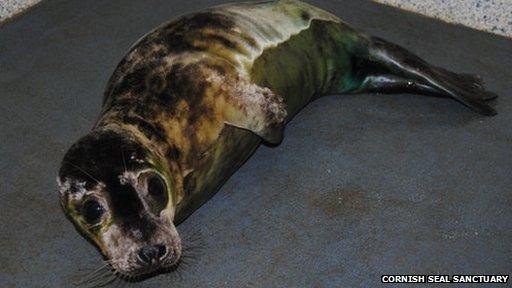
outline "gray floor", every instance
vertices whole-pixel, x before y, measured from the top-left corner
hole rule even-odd
[[[461,27],[453,26],[364,1],[320,1],[310,1],[330,10],[355,26],[405,46],[437,64],[454,70],[481,74],[490,88],[502,96],[497,103],[498,116],[491,118],[480,117],[454,101],[411,95],[367,95],[327,97],[309,106],[288,125],[284,142],[277,148],[262,147],[227,183],[216,196],[179,227],[183,234],[198,231],[204,249],[180,279],[167,276],[156,277],[132,287],[380,287],[380,275],[386,273],[449,274],[510,273],[512,265],[512,41]],[[79,236],[60,210],[56,197],[55,176],[60,158],[72,142],[89,129],[99,111],[102,92],[109,75],[130,44],[150,29],[168,18],[222,1],[175,1],[163,0],[141,1],[80,1],[49,0],[26,15],[0,29],[0,140],[1,177],[0,182],[0,287],[66,287],[102,262],[96,250]]]

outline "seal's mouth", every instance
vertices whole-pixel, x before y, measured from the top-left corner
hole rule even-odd
[[[181,258],[181,244],[177,247],[171,247],[169,248],[164,245],[156,245],[152,246],[146,246],[139,249],[134,263],[132,260],[130,266],[123,271],[120,271],[120,268],[116,269],[120,275],[123,275],[128,278],[138,278],[143,277],[148,274],[158,274],[171,271],[179,265]]]
[[[119,248],[123,246],[121,244],[114,249],[110,250],[110,256],[107,261],[113,270],[114,275],[126,280],[138,280],[153,275],[169,272],[177,268],[182,257],[182,249],[181,242],[177,236],[174,240],[168,240],[165,242],[156,242],[160,244],[154,244],[132,245],[128,248]],[[125,238],[124,241],[130,240]]]
[[[141,266],[139,268],[128,271],[119,271],[115,269],[112,270],[113,274],[122,280],[130,282],[139,282],[144,280],[161,274],[165,274],[172,273],[179,269],[179,266],[181,262],[181,258],[169,264],[157,263]]]

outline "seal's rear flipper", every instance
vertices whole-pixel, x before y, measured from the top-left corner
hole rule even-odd
[[[380,38],[372,37],[369,42],[367,60],[361,63],[363,71],[367,71],[361,87],[356,92],[374,91],[387,92],[416,92],[422,94],[434,94],[434,95],[451,97],[461,102],[480,114],[492,116],[497,112],[484,101],[497,98],[497,95],[484,89],[480,77],[468,74],[458,74],[429,64],[422,59],[403,48],[395,44],[390,43]]]

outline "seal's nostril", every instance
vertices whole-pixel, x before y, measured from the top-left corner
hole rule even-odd
[[[164,245],[156,245],[156,246],[158,249],[158,258],[161,259],[165,257],[167,253],[167,247]]]
[[[142,264],[149,264],[154,261],[159,260],[165,255],[167,250],[165,246],[163,245],[155,245],[151,246],[148,246],[142,247],[139,251],[137,255],[139,260]]]

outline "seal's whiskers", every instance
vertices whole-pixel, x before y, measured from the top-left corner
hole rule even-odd
[[[81,280],[74,283],[75,286],[80,287],[104,287],[105,283],[107,282],[111,283],[113,279],[117,278],[115,275],[115,271],[112,267],[112,263],[116,263],[112,260],[105,260],[101,266],[85,276]]]

